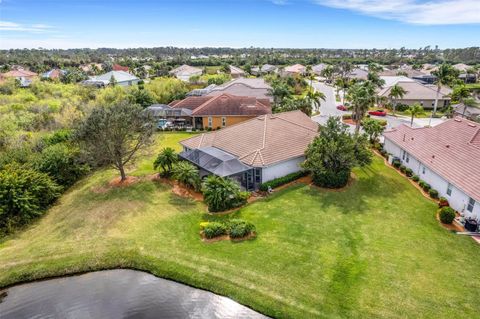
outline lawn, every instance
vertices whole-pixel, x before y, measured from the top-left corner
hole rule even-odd
[[[442,228],[435,219],[436,205],[422,196],[405,178],[386,166],[379,157],[368,168],[355,170],[356,180],[349,188],[338,192],[322,190],[301,184],[276,192],[267,199],[254,202],[230,216],[212,216],[206,214],[203,204],[175,196],[168,186],[147,179],[129,187],[100,191],[117,173],[110,170],[95,173],[78,183],[35,225],[0,244],[0,287],[22,281],[105,268],[129,267],[148,271],[158,276],[169,278],[225,295],[273,317],[318,318],[473,318],[479,314],[480,281],[478,269],[480,262],[480,247],[469,238],[456,235]],[[256,239],[238,243],[227,241],[205,244],[199,238],[199,222],[208,219],[239,217],[254,222],[259,235]],[[135,176],[150,174],[153,151],[130,170]],[[168,134],[155,146],[156,151],[163,145],[174,145],[189,133]]]

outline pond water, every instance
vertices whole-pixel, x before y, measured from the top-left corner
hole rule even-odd
[[[228,298],[206,291],[190,287],[173,281],[165,280],[143,272],[130,270],[109,270],[83,274],[78,276],[66,277],[35,282],[14,286],[0,292],[0,319],[41,318],[160,318],[268,318]]]

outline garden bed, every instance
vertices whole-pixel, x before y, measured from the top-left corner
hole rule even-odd
[[[206,238],[202,231],[201,230],[200,235],[201,237],[203,242],[208,243],[212,243],[216,242],[230,240],[228,241],[239,242],[256,238],[257,235],[256,232],[253,232],[246,236],[239,238],[232,238],[228,235],[225,235],[212,238]]]

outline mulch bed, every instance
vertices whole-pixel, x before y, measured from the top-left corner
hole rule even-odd
[[[343,123],[351,125],[356,126],[357,122],[351,119],[343,119],[343,121],[342,119]]]
[[[246,236],[241,238],[232,238],[228,235],[225,235],[212,238],[209,239],[204,236],[203,231],[199,233],[201,237],[203,242],[208,243],[213,243],[215,242],[229,240],[235,242],[239,242],[256,238],[257,235],[256,232],[253,232]]]
[[[142,178],[135,176],[127,176],[125,180],[123,181],[122,182],[120,177],[117,177],[112,180],[105,186],[101,186],[92,188],[92,192],[99,194],[103,194],[106,193],[112,189],[116,188],[127,187],[136,183],[142,180]]]
[[[453,224],[445,224],[440,221],[439,214],[439,210],[436,215],[436,218],[440,225],[444,228],[448,230],[462,232],[466,230],[461,226],[454,222],[451,223]],[[458,217],[458,214],[457,215]]]

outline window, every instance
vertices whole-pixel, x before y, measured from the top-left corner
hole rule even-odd
[[[422,165],[422,174],[425,174],[426,170],[425,166]]]
[[[467,211],[472,212],[473,212],[473,211],[475,204],[475,200],[473,198],[469,198],[469,201],[467,207]]]
[[[225,127],[226,125],[226,117],[222,117],[221,121],[222,119],[222,127]]]
[[[212,125],[212,117],[208,117],[208,127],[210,127],[211,129]]]
[[[410,154],[406,153],[406,162],[409,163],[409,155]]]
[[[448,182],[446,193],[448,196],[451,196],[452,190],[452,185],[449,183]]]
[[[257,185],[261,183],[261,175],[262,169],[260,168],[255,168],[255,182]]]
[[[404,149],[402,156],[402,160],[405,160],[406,156],[406,152]]]

